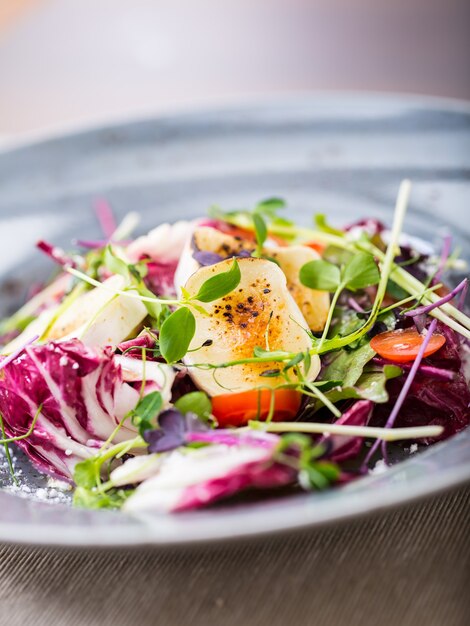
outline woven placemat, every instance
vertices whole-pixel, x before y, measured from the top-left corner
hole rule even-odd
[[[297,626],[388,625],[463,626],[470,623],[470,601],[469,596],[470,552],[469,515],[470,489],[466,488],[395,511],[297,535],[279,536],[249,542],[171,550],[73,550],[4,546],[0,547],[0,624],[6,626],[145,625],[150,624],[205,626]]]

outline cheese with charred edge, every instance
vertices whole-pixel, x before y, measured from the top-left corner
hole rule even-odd
[[[287,287],[285,275],[276,264],[268,260],[250,257],[237,259],[241,274],[241,281],[235,290],[222,298],[204,306],[208,314],[193,311],[196,318],[196,332],[190,346],[190,351],[183,360],[189,366],[196,364],[218,364],[252,357],[255,346],[266,348],[266,333],[270,350],[282,350],[294,353],[305,352],[311,348],[312,342],[306,331],[308,325]],[[196,385],[211,396],[223,394],[229,391],[240,392],[262,386],[274,388],[286,382],[282,375],[272,377],[262,376],[263,372],[282,369],[283,364],[278,362],[242,364],[214,370],[197,367],[189,367],[189,371]],[[213,265],[201,268],[189,278],[185,286],[190,294],[195,295],[203,283],[211,277],[229,270],[233,263],[232,258]],[[310,370],[306,375],[309,380],[315,380],[320,368],[320,358],[313,355]],[[290,372],[293,382],[296,377]],[[202,345],[210,341],[210,345]]]
[[[300,281],[299,275],[301,267],[308,262],[321,259],[320,255],[314,250],[306,246],[297,245],[286,247],[269,248],[269,255],[276,260],[279,264],[286,277],[289,290],[302,312],[310,329],[315,332],[322,331],[325,327],[330,305],[330,297],[328,292],[313,290],[303,285]]]
[[[327,292],[313,290],[306,287],[300,282],[299,273],[302,266],[309,261],[321,259],[320,255],[314,250],[306,246],[299,245],[287,246],[279,246],[271,244],[265,247],[264,251],[266,255],[275,259],[286,276],[288,288],[303,314],[307,322],[308,327],[315,332],[322,331],[326,323],[330,302],[330,298]],[[239,255],[244,252],[253,252],[255,248],[255,242],[223,233],[212,227],[198,226],[188,239],[181,255],[175,275],[175,289],[180,297],[181,288],[189,277],[199,269],[200,265],[193,255],[197,251],[211,252],[219,255],[223,258]]]

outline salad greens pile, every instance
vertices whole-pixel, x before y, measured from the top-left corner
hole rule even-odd
[[[363,220],[343,229],[330,225],[324,215],[315,216],[315,229],[299,226],[282,216],[284,200],[270,197],[250,210],[225,211],[212,206],[207,219],[160,225],[145,236],[131,239],[134,213],[117,226],[108,205],[101,201],[97,212],[104,231],[103,240],[78,240],[78,249],[68,253],[44,241],[37,244],[60,268],[55,278],[1,325],[0,398],[1,440],[13,480],[17,480],[9,444],[19,445],[42,472],[73,484],[75,506],[175,512],[200,507],[249,489],[325,489],[365,475],[381,457],[388,463],[387,442],[418,442],[423,446],[456,433],[470,423],[470,392],[465,370],[470,334],[470,320],[463,310],[468,279],[449,290],[442,279],[448,269],[463,268],[446,237],[440,257],[430,256],[402,233],[411,187],[409,181],[402,181],[390,232],[377,220]]]

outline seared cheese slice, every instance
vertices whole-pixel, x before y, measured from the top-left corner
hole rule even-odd
[[[126,285],[125,279],[118,275],[114,275],[103,282],[104,288],[95,288],[82,295],[65,310],[58,318],[50,330],[47,337],[48,340],[62,340],[77,338],[83,341],[86,345],[95,346],[115,345],[128,338],[144,319],[147,314],[146,308],[141,301],[112,293],[114,289],[122,290]]]
[[[320,255],[314,250],[306,246],[298,245],[292,245],[294,246],[269,248],[269,255],[276,260],[279,264],[286,277],[289,291],[301,310],[310,329],[315,332],[322,331],[325,326],[330,305],[330,297],[328,292],[313,290],[303,285],[300,281],[299,275],[301,267],[305,264],[311,261],[321,259]]]
[[[314,250],[306,246],[299,245],[287,246],[270,245],[265,247],[265,253],[276,260],[286,277],[289,290],[304,316],[308,327],[315,332],[322,331],[326,323],[330,302],[329,293],[309,289],[300,282],[299,273],[302,266],[309,261],[320,259],[320,255]],[[181,297],[181,288],[186,283],[187,279],[201,267],[193,255],[195,251],[203,251],[218,254],[224,258],[246,252],[253,252],[255,246],[252,241],[247,240],[220,232],[214,228],[201,226],[196,228],[184,247],[175,275],[175,290]]]
[[[311,340],[307,332],[308,325],[287,287],[285,274],[275,263],[261,258],[238,258],[238,263],[241,273],[241,281],[233,292],[218,300],[204,305],[208,315],[195,311],[196,331],[188,353],[183,361],[189,366],[200,364],[217,364],[253,357],[254,348],[258,346],[272,350],[283,350],[294,353],[303,352],[311,348]],[[215,370],[198,367],[189,367],[189,372],[197,386],[213,397],[230,391],[239,392],[259,387],[275,387],[285,382],[283,376],[266,377],[261,374],[270,370],[282,369],[282,362],[240,364]],[[213,265],[201,268],[188,279],[185,288],[193,296],[208,278],[229,270],[233,262],[232,258]],[[315,379],[320,369],[320,358],[313,355],[310,371],[304,374],[311,380]]]
[[[193,256],[195,252],[210,252],[219,255],[223,258],[238,255],[243,251],[251,253],[255,248],[255,244],[251,241],[236,237],[223,233],[212,227],[202,226],[198,226],[187,240],[182,252],[180,258],[175,274],[175,289],[177,294],[181,297],[181,287],[184,286],[189,277],[198,270],[201,266]]]

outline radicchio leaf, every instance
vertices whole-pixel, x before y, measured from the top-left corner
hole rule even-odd
[[[76,462],[94,455],[97,449],[113,432],[120,421],[138,402],[139,392],[132,384],[143,377],[135,371],[130,372],[130,383],[126,382],[126,358],[114,356],[111,349],[91,349],[76,339],[64,342],[30,346],[17,358],[4,367],[0,384],[0,411],[4,418],[7,436],[23,435],[28,429],[39,407],[43,406],[32,435],[18,443],[39,469],[48,473],[70,479]],[[132,425],[126,423],[115,436],[114,441],[123,441],[135,435]],[[146,392],[154,389],[158,383],[153,379],[145,388]],[[165,371],[168,380],[171,388],[172,375],[171,370]],[[153,368],[167,367],[152,363]],[[128,362],[137,364],[133,358]]]

